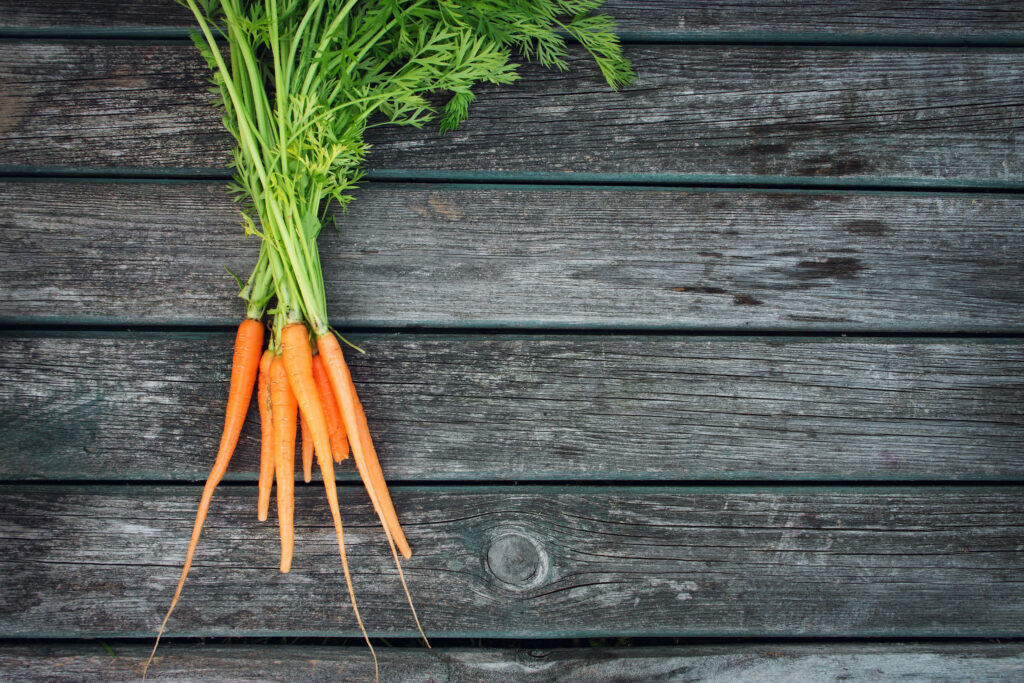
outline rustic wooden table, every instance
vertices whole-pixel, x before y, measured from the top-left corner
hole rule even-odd
[[[1024,673],[1024,539],[1024,9],[1019,2],[650,2],[610,2],[639,75],[634,87],[610,96],[584,59],[567,75],[532,69],[521,85],[482,89],[471,120],[455,133],[376,130],[368,183],[322,248],[333,321],[369,351],[351,359],[414,557],[404,567],[434,649],[420,649],[381,535],[352,471],[339,474],[355,583],[387,680],[788,680],[886,678],[1020,680]],[[244,272],[256,256],[225,193],[229,144],[205,90],[207,71],[187,38],[190,15],[172,3],[143,0],[0,0],[0,630],[0,678],[79,680],[136,678],[177,580],[200,487],[216,450],[234,325],[243,312],[223,267]],[[316,485],[297,488],[297,553],[291,575],[276,572],[276,530],[254,519],[257,431],[249,425],[212,511],[186,591],[152,671],[152,680],[373,680],[343,588],[329,517]]]

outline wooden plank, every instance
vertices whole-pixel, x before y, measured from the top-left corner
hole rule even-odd
[[[720,680],[783,683],[796,680],[874,681],[897,678],[901,681],[1018,681],[1024,673],[1024,652],[1020,643],[991,643],[970,641],[961,643],[852,643],[795,644],[790,642],[696,646],[611,648],[607,647],[504,649],[476,648],[379,648],[381,681],[431,680],[436,683],[479,682],[558,681],[564,683],[637,680],[690,681]],[[270,680],[308,681],[341,680],[362,683],[373,682],[373,663],[365,647],[286,646],[278,644],[244,645],[194,645],[163,641],[147,680],[263,681]],[[25,681],[121,680],[139,677],[150,650],[146,645],[112,643],[116,658],[95,644],[7,645],[0,647],[0,670]]]
[[[1024,21],[1016,3],[1011,0],[988,0],[966,3],[953,0],[916,0],[895,5],[887,0],[836,0],[816,6],[813,12],[786,0],[767,0],[754,4],[740,0],[722,0],[718,2],[680,2],[676,0],[646,0],[642,3],[625,0],[608,0],[601,10],[614,16],[628,39],[751,39],[784,38],[868,40],[976,40],[1019,39],[1024,30]],[[73,3],[50,0],[30,3],[0,0],[0,27],[11,30],[104,31],[190,29],[194,21],[187,10],[168,0],[83,0]]]
[[[177,29],[181,31],[191,30],[196,21],[190,11],[172,0],[82,0],[72,3],[56,0],[42,0],[32,3],[19,3],[14,0],[0,0],[0,26],[13,32],[20,30],[67,32],[79,31],[83,32],[96,31],[115,33],[137,30],[158,30]]]
[[[374,145],[367,167],[379,175],[446,174],[529,178],[603,174],[630,179],[746,181],[753,177],[845,180],[860,183],[944,183],[1018,187],[1024,178],[1024,97],[1019,86],[1024,70],[1021,49],[851,49],[653,45],[628,48],[639,75],[636,84],[616,95],[599,84],[596,69],[576,53],[569,74],[529,68],[526,81],[513,87],[482,87],[471,119],[454,134],[441,136],[432,126],[420,131],[377,128],[367,138]],[[228,160],[229,141],[221,130],[220,113],[209,104],[206,67],[190,44],[130,44],[11,41],[0,45],[0,91],[3,95],[0,134],[0,163],[6,170],[74,168],[155,169],[222,168]]]
[[[368,355],[350,357],[387,475],[393,480],[757,480],[961,480],[1022,479],[1020,445],[1024,439],[1024,347],[1015,342],[747,338],[432,336],[358,336]],[[5,336],[0,347],[0,479],[203,480],[219,440],[230,367],[231,335],[80,334],[72,337]],[[227,477],[252,482],[258,470],[259,436],[254,408]],[[349,462],[339,476],[355,478]]]
[[[425,630],[434,637],[759,636],[1019,637],[1024,634],[1024,555],[1020,552],[1024,491],[1018,487],[868,488],[520,487],[394,487],[392,492],[414,554],[403,566]],[[140,637],[153,635],[176,585],[200,487],[71,487],[4,487],[0,493],[0,524],[6,568],[0,580],[0,637]],[[255,522],[255,487],[226,487],[218,494],[183,599],[167,626],[169,636],[356,636],[329,514],[318,486],[299,486],[296,495],[296,552],[291,574],[278,573],[275,525]],[[413,636],[415,631],[380,530],[360,489],[342,490],[349,560],[362,613],[373,635]]]
[[[329,229],[320,242],[331,317],[338,326],[548,327],[689,330],[745,329],[854,331],[1021,332],[1024,277],[1020,262],[1024,199],[1015,195],[732,191],[370,184],[339,220],[340,235]],[[258,240],[243,238],[238,215],[221,184],[175,183],[0,182],[0,320],[18,323],[111,323],[234,324],[244,311],[226,267],[245,275],[255,262]]]

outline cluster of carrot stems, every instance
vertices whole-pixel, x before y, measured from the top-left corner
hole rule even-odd
[[[315,454],[329,503],[351,603],[364,638],[370,644],[357,607],[348,567],[333,467],[350,452],[391,549],[411,609],[412,603],[398,556],[411,557],[411,549],[400,526],[338,338],[328,321],[325,290],[317,243],[331,203],[344,209],[362,174],[366,129],[379,125],[420,125],[439,117],[442,132],[459,126],[475,97],[472,88],[480,82],[507,84],[519,79],[512,52],[560,71],[569,68],[565,38],[570,35],[591,54],[612,89],[631,82],[632,66],[622,56],[611,18],[591,13],[603,0],[178,0],[192,11],[200,29],[192,37],[212,72],[225,126],[235,139],[233,191],[241,202],[245,233],[261,237],[260,257],[249,279],[239,283],[247,314],[237,331],[225,427],[218,454],[203,491],[181,577],[157,637],[157,643],[182,592],[214,490],[225,473],[254,391],[257,396],[263,433],[257,510],[260,521],[267,519],[274,479],[281,536],[281,571],[289,572],[292,556],[296,432],[302,430],[304,481],[310,482]],[[440,91],[451,95],[438,113],[428,96]]]

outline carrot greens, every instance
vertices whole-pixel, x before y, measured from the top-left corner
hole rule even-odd
[[[264,443],[260,477],[258,517],[266,519],[274,470],[277,476],[283,572],[290,568],[296,408],[304,425],[303,444],[312,441],[337,533],[344,572],[360,629],[370,643],[356,607],[345,552],[333,467],[349,450],[390,546],[410,607],[412,603],[398,556],[411,557],[411,549],[400,526],[352,378],[328,318],[326,295],[317,242],[330,208],[345,209],[363,175],[367,129],[380,125],[421,126],[436,119],[442,131],[455,130],[468,116],[478,83],[509,84],[521,78],[514,55],[559,70],[567,70],[570,38],[591,54],[609,87],[618,89],[634,77],[630,63],[622,56],[611,18],[594,12],[602,0],[178,0],[191,10],[199,27],[192,39],[210,68],[225,128],[234,136],[232,192],[241,205],[245,233],[262,238],[259,260],[248,282],[239,282],[246,309],[246,331],[269,311],[273,317],[267,353],[247,336],[238,390],[232,373],[230,426],[203,496],[181,579],[160,633],[178,600],[213,493],[237,440],[238,403],[247,404],[258,374],[262,375],[259,396]],[[435,106],[437,96],[447,97],[443,105]]]

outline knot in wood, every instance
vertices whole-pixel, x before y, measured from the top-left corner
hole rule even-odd
[[[493,575],[503,582],[516,586],[523,586],[532,582],[541,572],[543,560],[542,551],[534,540],[519,532],[505,533],[493,540],[487,552],[487,564]]]

